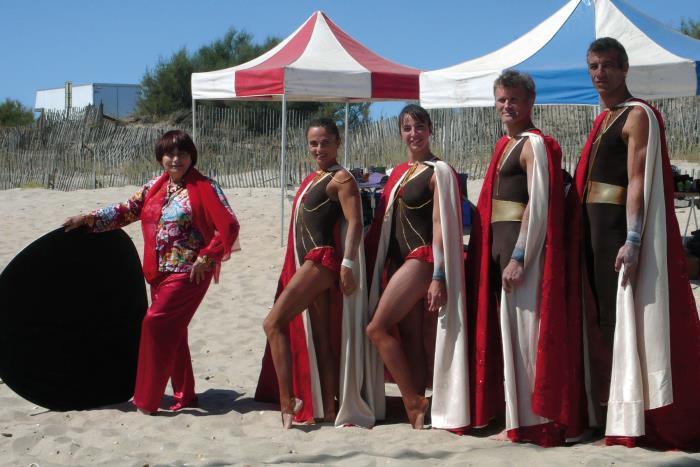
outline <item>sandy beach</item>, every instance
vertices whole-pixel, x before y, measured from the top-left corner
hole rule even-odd
[[[655,451],[638,448],[604,447],[600,440],[564,447],[546,449],[526,444],[519,445],[492,440],[486,434],[459,437],[441,430],[412,431],[407,423],[390,422],[369,430],[358,428],[335,428],[330,425],[301,426],[283,432],[277,407],[253,401],[265,340],[261,324],[272,303],[284,251],[280,245],[279,189],[230,189],[225,191],[241,222],[241,251],[223,266],[220,285],[213,284],[188,329],[200,407],[173,413],[165,409],[171,400],[164,398],[158,417],[141,416],[127,403],[86,411],[52,412],[26,401],[0,383],[0,464],[13,466],[100,465],[138,466],[171,465],[332,464],[359,466],[392,465],[627,465],[700,464],[700,454]],[[68,216],[127,199],[137,187],[66,192],[37,189],[13,189],[0,192],[0,271],[30,242],[56,228]],[[141,254],[143,243],[138,223],[125,228]],[[475,203],[482,183],[469,182],[470,199]],[[677,210],[682,233],[688,211]],[[693,284],[694,293],[699,296],[698,284]],[[285,200],[287,217],[290,204]]]

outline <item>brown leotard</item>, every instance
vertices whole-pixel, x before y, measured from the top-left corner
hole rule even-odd
[[[617,284],[618,274],[614,269],[615,260],[619,250],[625,242],[627,229],[626,208],[625,204],[595,203],[588,202],[588,189],[584,196],[584,253],[587,270],[598,313],[597,320],[606,343],[612,348],[612,344],[615,325]],[[622,130],[628,116],[630,108],[625,108],[614,116],[607,129],[601,128],[600,140],[589,169],[589,181],[599,182],[626,188],[628,184],[627,161],[627,145],[622,137]]]
[[[401,265],[410,253],[420,247],[432,245],[433,231],[433,191],[429,185],[434,172],[434,167],[424,164],[418,164],[415,174],[408,174],[398,189],[394,203],[393,216],[389,249],[389,254],[394,264]]]
[[[612,117],[612,121],[608,123],[608,127],[600,137],[600,142],[592,164],[589,168],[590,180],[625,187],[627,187],[628,182],[627,163],[627,145],[622,138],[622,130],[628,117],[630,108],[627,107],[620,110]]]
[[[529,198],[527,182],[527,174],[520,164],[520,158],[524,144],[527,140],[527,136],[517,137],[514,142],[511,150],[505,150],[499,163],[501,164],[497,174],[492,193],[492,199],[519,203],[523,205],[527,205]],[[497,286],[493,290],[497,291],[500,299],[500,292],[501,278],[503,271],[509,262],[519,234],[521,225],[521,221],[491,221],[492,237],[491,252],[494,275],[492,279]]]
[[[305,258],[308,252],[314,248],[327,247],[336,247],[334,237],[334,226],[342,214],[342,209],[339,201],[331,200],[326,191],[327,187],[337,172],[341,170],[341,166],[334,166],[327,172],[323,172],[320,176],[305,193],[298,206],[298,211],[295,225],[296,249],[299,259]]]

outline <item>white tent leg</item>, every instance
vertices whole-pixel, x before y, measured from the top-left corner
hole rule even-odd
[[[281,197],[280,202],[280,246],[284,246],[284,205],[286,193],[285,163],[286,143],[286,132],[287,128],[286,115],[286,95],[282,94],[282,111],[281,124],[282,128],[281,141],[280,172]]]
[[[449,161],[450,150],[451,142],[451,134],[452,114],[452,110],[452,108],[445,109],[445,118],[443,132],[443,158],[445,161]]]
[[[192,98],[192,138],[195,143],[197,142],[197,138],[196,117],[196,100]]]
[[[347,169],[348,146],[348,134],[349,108],[349,104],[346,100],[345,107],[345,112],[344,135],[344,143],[343,166]]]

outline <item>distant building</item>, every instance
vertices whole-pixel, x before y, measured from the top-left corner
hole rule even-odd
[[[67,84],[63,87],[36,91],[35,111],[48,110],[65,110],[67,106],[71,108],[80,108],[89,105],[99,106],[102,102],[104,114],[114,118],[125,118],[135,111],[140,94],[140,86],[133,84],[121,84],[93,83],[81,85],[71,85]]]

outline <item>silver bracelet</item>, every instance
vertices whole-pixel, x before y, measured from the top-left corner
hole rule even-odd
[[[354,261],[350,259],[344,257],[341,263],[341,266],[343,266],[349,269],[352,269],[354,266]]]

